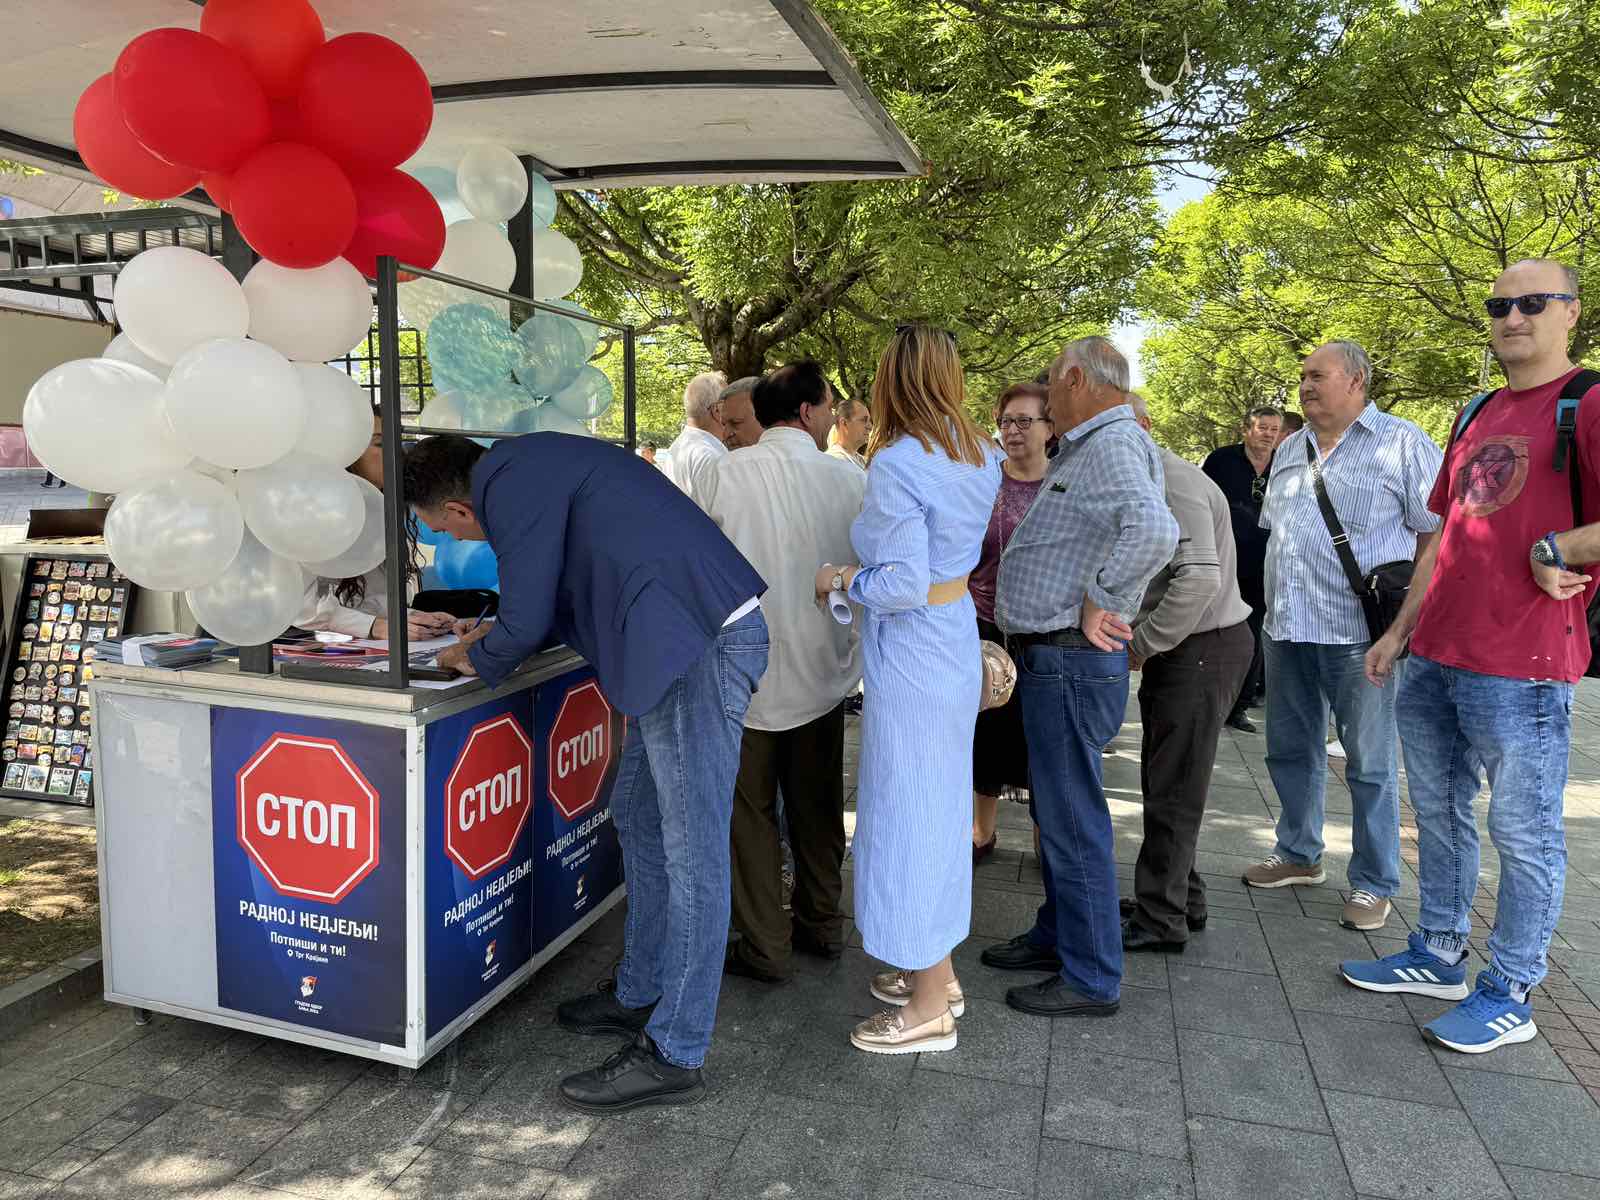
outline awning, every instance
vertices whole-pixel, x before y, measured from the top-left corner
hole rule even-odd
[[[434,85],[436,109],[432,133],[412,164],[451,165],[473,143],[498,143],[535,158],[558,188],[908,177],[922,173],[921,158],[871,93],[842,46],[802,0],[315,0],[330,36],[364,29],[394,38],[416,56]],[[138,33],[160,26],[199,27],[200,5],[192,0],[101,0],[91,3],[0,0],[0,155],[89,177],[72,144],[72,113],[81,90],[111,67],[123,46]]]

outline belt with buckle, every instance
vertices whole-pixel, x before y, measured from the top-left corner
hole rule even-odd
[[[1019,652],[1035,645],[1048,645],[1072,649],[1098,649],[1078,627],[1042,632],[1020,633],[1007,636],[1007,648]]]

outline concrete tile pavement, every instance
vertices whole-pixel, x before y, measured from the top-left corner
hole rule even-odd
[[[806,960],[786,987],[726,980],[706,1104],[602,1120],[565,1110],[553,1094],[560,1074],[599,1061],[606,1044],[567,1036],[551,1023],[556,998],[591,987],[620,949],[620,913],[608,918],[423,1071],[408,1073],[166,1017],[136,1028],[127,1012],[96,1001],[0,1046],[0,1200],[158,1196],[197,1200],[310,1198],[775,1197],[946,1200],[1412,1196],[1432,1190],[1461,1196],[1559,1200],[1600,1195],[1600,687],[1582,686],[1575,714],[1576,742],[1566,806],[1571,873],[1548,980],[1535,996],[1541,1038],[1479,1058],[1429,1048],[1417,1032],[1443,1003],[1357,992],[1334,975],[1339,957],[1392,952],[1416,918],[1415,831],[1409,808],[1401,815],[1407,879],[1388,929],[1364,936],[1336,927],[1349,851],[1349,789],[1329,774],[1328,885],[1259,894],[1241,886],[1236,871],[1272,849],[1275,809],[1261,735],[1225,735],[1201,847],[1211,920],[1182,956],[1130,956],[1121,1011],[1110,1020],[1045,1023],[1004,1008],[1004,990],[1017,980],[978,963],[981,947],[1024,928],[1042,891],[1025,807],[1003,803],[999,851],[975,873],[973,935],[955,955],[970,1007],[953,1053],[880,1059],[851,1051],[845,1034],[873,1006],[865,985],[876,964],[853,943],[837,964]],[[1105,765],[1122,880],[1129,885],[1140,836],[1136,708]],[[1473,953],[1480,960],[1493,910],[1497,864],[1486,838]]]

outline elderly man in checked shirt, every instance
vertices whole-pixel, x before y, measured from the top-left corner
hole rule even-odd
[[[1160,454],[1126,402],[1130,374],[1124,358],[1105,338],[1091,337],[1068,343],[1050,371],[1049,415],[1062,440],[1041,489],[1001,556],[995,612],[1016,663],[1029,754],[1033,816],[1040,832],[1045,898],[1031,930],[982,952],[982,962],[998,969],[1049,971],[1047,979],[1008,990],[1007,1004],[1021,1011],[1050,1017],[1109,1016],[1119,1008],[1123,955],[1112,825],[1103,789],[1101,755],[1122,724],[1129,690],[1127,642],[1147,584],[1173,556],[1180,530],[1166,503]]]

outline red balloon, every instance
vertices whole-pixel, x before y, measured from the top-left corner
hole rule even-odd
[[[201,183],[210,198],[222,211],[230,211],[231,177],[223,172],[208,172],[201,177]]]
[[[287,99],[295,96],[306,60],[326,39],[321,19],[307,0],[209,0],[202,12],[200,31],[241,54],[270,99]]]
[[[233,175],[230,186],[231,211],[243,238],[263,257],[286,268],[307,269],[326,264],[343,253],[356,229],[357,203],[352,185],[338,164],[317,149],[294,143],[273,143],[252,154]]]
[[[308,140],[303,135],[297,102],[290,100],[269,100],[272,132],[269,141],[291,141],[304,143]]]
[[[175,166],[160,159],[140,144],[125,124],[115,101],[112,75],[106,74],[92,83],[80,97],[74,115],[73,128],[76,147],[91,171],[113,188],[142,199],[167,199],[189,192],[199,181],[199,173],[187,167]]]
[[[129,129],[152,153],[170,162],[183,164],[199,171],[230,171],[268,139],[270,124],[266,95],[240,55],[200,32],[165,27],[150,31],[132,40],[118,57],[114,70],[116,102]]]
[[[435,266],[444,248],[445,224],[437,201],[418,180],[402,172],[393,170],[356,180],[357,229],[342,255],[368,278],[376,277],[376,258],[387,253],[408,264],[426,269]]]
[[[351,33],[331,39],[315,51],[307,62],[298,98],[306,138],[355,173],[374,173],[398,166],[420,149],[432,124],[433,106],[430,85],[421,67],[405,49],[389,39],[373,33]]]

